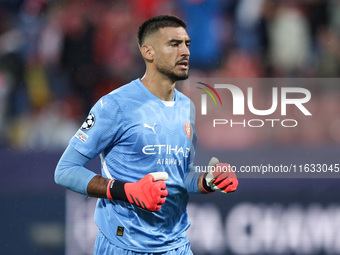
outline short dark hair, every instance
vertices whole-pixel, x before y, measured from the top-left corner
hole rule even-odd
[[[138,43],[140,47],[142,46],[146,37],[156,32],[161,28],[168,27],[181,27],[185,28],[187,27],[185,22],[181,19],[175,16],[171,15],[161,15],[153,17],[148,20],[147,20],[139,27],[138,34]]]

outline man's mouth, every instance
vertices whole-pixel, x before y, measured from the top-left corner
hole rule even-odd
[[[179,66],[183,69],[188,70],[189,66],[189,61],[187,60],[182,60],[176,63],[178,64],[175,64]]]

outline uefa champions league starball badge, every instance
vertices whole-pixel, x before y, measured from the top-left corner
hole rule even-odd
[[[93,113],[90,113],[84,122],[81,127],[81,129],[86,130],[87,130],[91,129],[94,125],[95,121],[95,117]]]

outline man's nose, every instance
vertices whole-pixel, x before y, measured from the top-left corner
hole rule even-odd
[[[187,45],[183,45],[183,47],[181,47],[181,51],[180,54],[181,56],[185,56],[189,57],[190,55],[190,51],[188,46]]]

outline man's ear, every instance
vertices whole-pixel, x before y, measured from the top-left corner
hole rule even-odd
[[[151,62],[154,60],[154,50],[152,46],[144,45],[141,48],[141,53],[143,57],[146,61]]]

